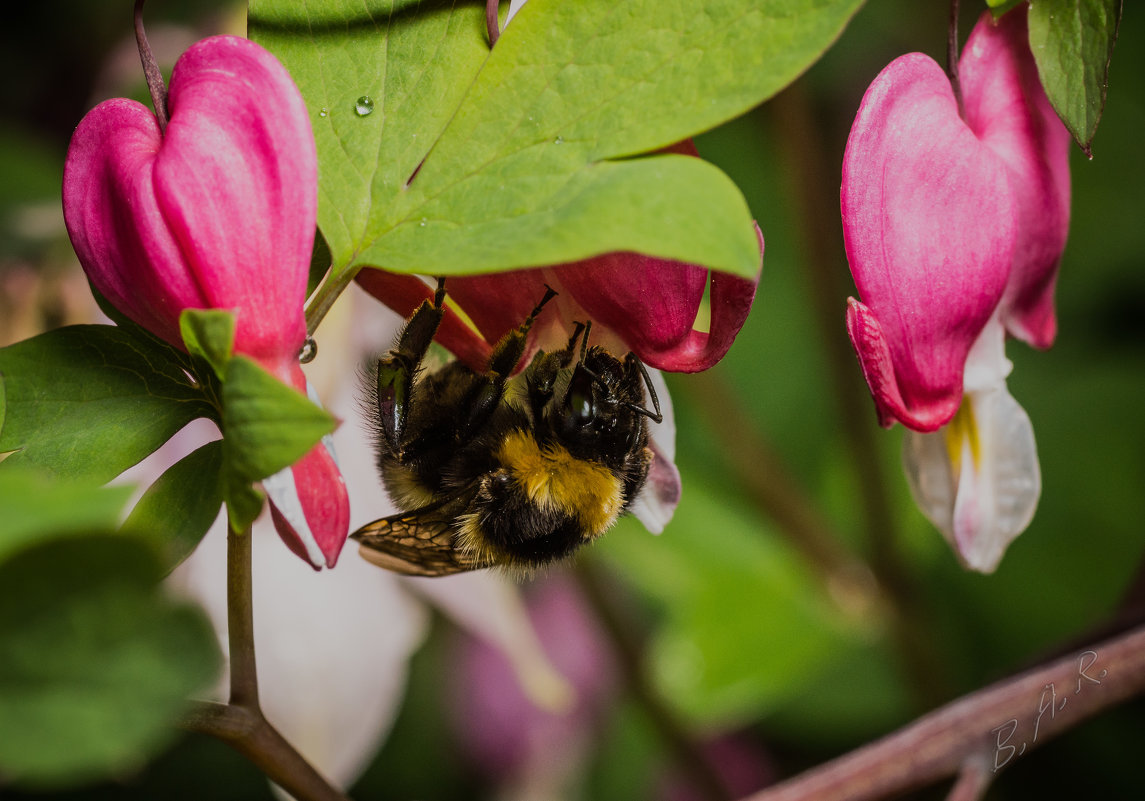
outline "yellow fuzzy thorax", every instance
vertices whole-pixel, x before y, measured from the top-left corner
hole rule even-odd
[[[559,510],[578,519],[584,527],[586,537],[595,537],[605,532],[615,521],[621,511],[623,503],[623,486],[620,478],[603,465],[575,458],[563,447],[555,444],[542,448],[534,437],[523,431],[516,431],[505,438],[497,452],[497,458],[534,503],[545,509]]]

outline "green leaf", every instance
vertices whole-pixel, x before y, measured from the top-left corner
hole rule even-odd
[[[103,484],[154,451],[191,420],[215,415],[202,393],[181,365],[171,359],[168,350],[114,326],[86,325],[57,329],[0,350],[0,373],[4,378],[6,412],[0,432],[0,452],[13,451],[3,466],[29,465],[62,477],[86,477]]]
[[[320,160],[319,222],[339,273],[364,265],[440,275],[467,274],[571,261],[608,251],[633,250],[755,277],[758,254],[750,213],[738,189],[715,167],[683,157],[631,157],[662,148],[733,118],[779,91],[808,67],[839,34],[861,0],[779,0],[764,5],[755,0],[531,0],[489,51],[480,3],[385,0],[328,3],[321,9],[288,0],[252,0],[249,33],[277,54],[291,71],[310,108]],[[361,116],[355,109],[360,97],[372,98],[372,112]]]
[[[164,597],[157,588],[158,564],[144,543],[119,535],[103,535],[74,539],[58,539],[29,548],[0,565],[0,775],[25,785],[54,786],[79,783],[137,768],[174,739],[174,725],[185,708],[187,696],[205,690],[217,675],[221,660],[214,631],[200,609]]]
[[[1039,75],[1051,104],[1084,152],[1091,156],[1090,146],[1105,105],[1109,64],[1116,39],[1122,11],[1122,0],[1040,0],[1029,7],[1029,36]]]
[[[131,486],[101,487],[84,482],[79,483],[54,481],[39,473],[17,467],[7,467],[0,471],[0,518],[4,522],[0,529],[0,561],[38,540],[97,531],[109,531],[115,529],[132,490]]]
[[[661,537],[652,537],[638,524],[627,519],[597,547],[623,568],[624,575],[665,610],[665,620],[651,644],[653,674],[663,693],[694,720],[713,726],[734,725],[771,709],[793,693],[812,685],[819,673],[827,669],[838,648],[871,636],[871,628],[848,616],[835,605],[798,555],[777,538],[755,514],[692,476],[684,476],[686,492],[670,526]]]
[[[325,435],[333,431],[336,425],[334,418],[302,394],[282,383],[245,356],[236,356],[228,363],[223,385],[223,457],[229,474],[248,483],[265,478],[294,463]]]
[[[153,543],[167,573],[183,561],[197,546],[217,516],[223,501],[222,472],[222,441],[216,440],[202,446],[169,468],[144,494],[123,524],[123,530]]]
[[[233,350],[235,327],[234,313],[226,310],[212,309],[184,309],[179,316],[180,333],[189,353],[193,356],[203,359],[220,379],[224,375],[227,363],[231,357]]]
[[[1021,3],[1027,2],[1027,0],[986,0],[988,6],[991,10],[995,18],[1002,16],[1003,14]]]

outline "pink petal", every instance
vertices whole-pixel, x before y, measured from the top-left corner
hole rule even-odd
[[[711,367],[725,355],[746,319],[754,299],[758,281],[709,271],[705,268],[631,253],[614,253],[555,268],[554,272],[591,319],[615,332],[626,346],[650,366],[673,372],[697,372]],[[699,331],[693,327],[709,278],[711,311],[709,331]],[[763,238],[757,227],[762,267]]]
[[[263,480],[263,486],[270,502],[273,522],[284,542],[293,552],[317,569],[323,566],[334,568],[349,532],[350,513],[348,491],[337,463],[332,436],[327,435],[296,463]],[[316,404],[317,396],[308,385],[299,365],[295,360],[285,382],[307,393]]]
[[[1005,326],[1012,335],[1038,348],[1049,348],[1056,334],[1053,294],[1059,263],[1068,232],[1070,195],[1069,155],[1070,135],[1046,99],[1028,43],[1026,6],[1022,5],[995,22],[986,11],[970,35],[960,63],[960,78],[965,100],[965,121],[981,140],[1003,160],[1009,170],[1019,221],[1014,262],[1003,302]]]
[[[167,341],[181,347],[177,316],[183,308],[208,306],[205,295],[191,273],[176,242],[164,221],[152,184],[154,161],[163,142],[153,113],[135,101],[118,98],[100,104],[82,119],[71,141],[64,169],[63,206],[66,226],[80,262],[96,289],[130,318]]]
[[[961,120],[949,81],[938,64],[923,54],[908,54],[892,62],[876,79],[866,93],[850,135],[844,159],[841,201],[846,253],[865,309],[852,326],[852,339],[868,377],[879,376],[871,386],[884,426],[896,419],[928,431],[953,416],[962,387],[962,370],[968,351],[1001,298],[1007,279],[1017,233],[1014,206],[1005,165]]]
[[[81,121],[71,143],[65,167],[63,197],[65,220],[79,258],[94,285],[120,310],[161,337],[181,347],[177,316],[184,307],[237,309],[236,350],[268,363],[296,354],[305,336],[303,305],[316,217],[316,152],[303,101],[285,69],[267,51],[245,39],[223,35],[204,40],[191,47],[175,65],[169,95],[170,123],[162,136],[151,112],[134,101],[118,99],[102,103]]]
[[[671,520],[678,505],[682,491],[681,477],[675,464],[676,440],[676,429],[672,399],[663,375],[659,370],[651,369],[649,374],[658,398],[663,416],[662,423],[649,423],[649,446],[654,456],[644,486],[637,495],[629,510],[651,534],[660,534]]]
[[[275,527],[288,547],[316,569],[335,566],[349,531],[349,503],[344,481],[338,469],[329,439],[325,438],[298,462],[262,482],[271,502],[271,511]]]
[[[317,197],[317,156],[305,105],[287,70],[267,51],[247,39],[221,35],[198,42],[179,59],[173,71],[169,97],[170,120],[155,167],[155,191],[165,217],[211,307],[238,309],[235,350],[257,357],[285,350],[295,354],[305,338],[303,307],[316,221]]]

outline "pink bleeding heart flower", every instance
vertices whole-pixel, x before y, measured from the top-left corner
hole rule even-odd
[[[901,421],[908,429],[903,457],[916,500],[969,567],[988,573],[995,568],[1009,543],[1030,523],[1041,491],[1036,449],[1028,416],[1006,391],[1005,380],[1012,366],[1003,354],[1006,332],[1043,349],[1051,344],[1055,333],[1052,293],[1068,227],[1068,134],[1045,98],[1029,46],[1024,6],[995,22],[987,12],[975,26],[959,63],[962,108],[944,71],[927,56],[915,53],[900,57],[881,72],[866,93],[849,137],[843,168],[841,206],[848,259],[862,301],[849,299],[847,328],[884,428]]]
[[[168,100],[169,122],[162,131],[155,115],[138,102],[120,98],[101,103],[84,117],[73,136],[65,163],[63,198],[65,222],[80,262],[94,287],[124,315],[180,349],[179,315],[184,309],[226,308],[236,313],[235,352],[250,357],[284,383],[302,392],[307,386],[297,359],[306,337],[303,306],[316,221],[318,158],[303,99],[283,66],[265,49],[241,37],[219,36],[200,41],[183,54],[173,70]],[[290,498],[270,492],[281,534],[316,566],[334,564],[348,532],[348,500],[342,478],[326,445],[320,444],[287,471],[295,490]]]
[[[657,371],[696,372],[712,367],[726,354],[751,310],[758,281],[714,272],[703,267],[632,253],[610,253],[575,263],[486,275],[449,277],[446,292],[468,321],[448,306],[436,339],[459,359],[474,369],[483,369],[494,344],[526,318],[549,287],[559,293],[545,308],[531,331],[523,366],[537,350],[564,348],[576,323],[592,320],[591,340],[615,353],[634,352],[649,367],[665,415],[663,423],[650,425],[651,446],[656,456],[643,490],[631,510],[651,532],[659,533],[671,518],[680,496],[680,478],[673,461],[675,431],[667,389]],[[417,276],[396,274],[377,269],[363,269],[355,279],[365,290],[407,318],[422,301],[432,297],[432,288]],[[710,322],[705,332],[694,326],[709,283]],[[683,142],[669,151],[697,156],[692,142]],[[761,268],[764,243],[757,225]]]

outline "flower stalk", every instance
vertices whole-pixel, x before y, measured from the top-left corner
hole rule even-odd
[[[134,8],[134,26],[137,44],[143,69],[161,134],[165,132],[168,120],[167,93],[161,72],[147,39],[142,20],[142,11],[146,0],[136,0]]]

